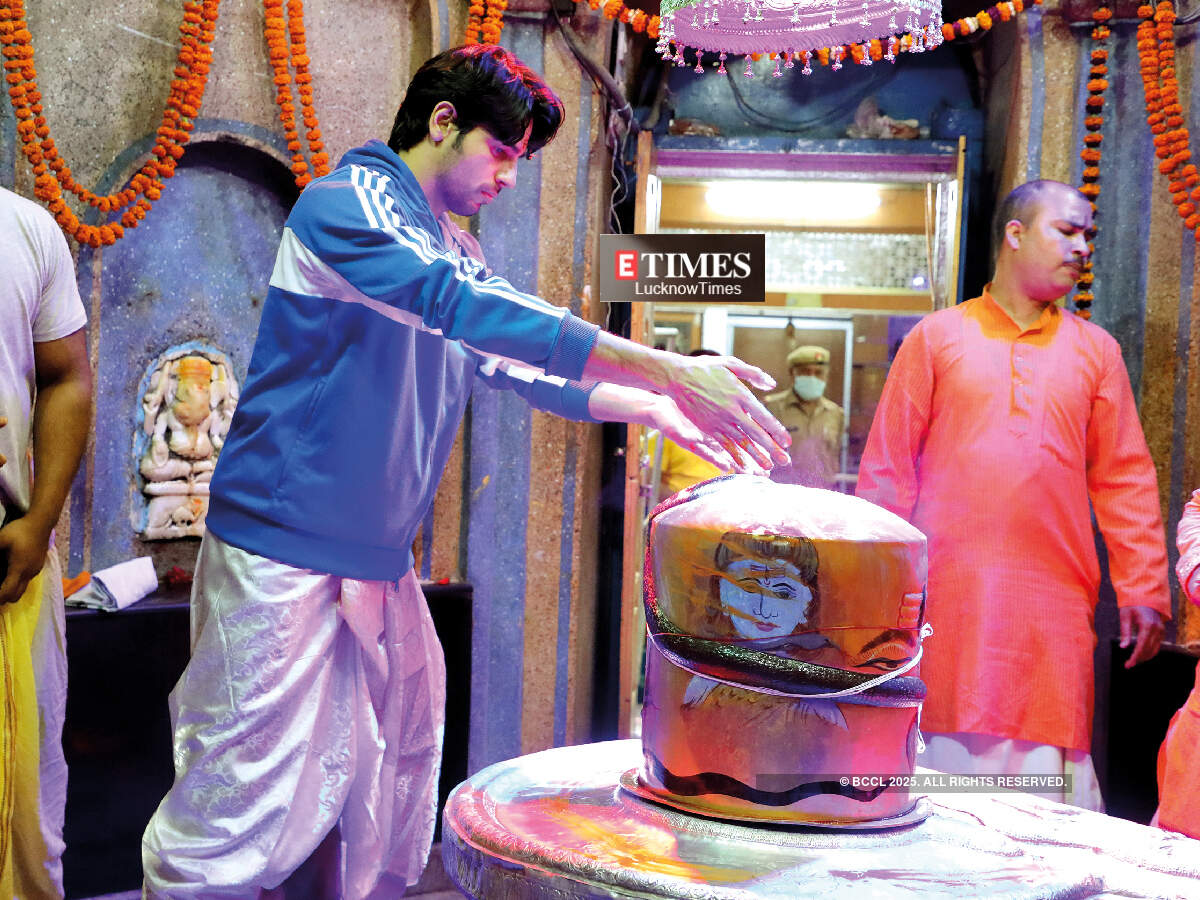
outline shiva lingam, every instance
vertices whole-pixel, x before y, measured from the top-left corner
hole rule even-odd
[[[600,898],[661,898],[673,900],[828,900],[833,897],[1012,898],[1093,896],[1105,886],[1093,871],[1097,857],[1087,846],[1083,866],[1053,844],[1065,806],[1035,796],[940,795],[937,803],[912,791],[925,687],[918,674],[925,625],[926,541],[918,530],[885,510],[850,496],[747,476],[725,476],[687,489],[657,507],[649,525],[644,583],[648,643],[641,739],[560,747],[496,763],[473,775],[449,796],[443,818],[442,863],[463,894],[481,900],[568,900]],[[1094,819],[1077,827],[1105,838],[1114,820],[1073,809]],[[1159,852],[1158,872],[1173,871],[1174,859]]]
[[[845,494],[728,475],[684,490],[658,507],[650,520],[644,577],[644,599],[648,639],[642,733],[644,765],[621,782],[628,791],[684,811],[731,820],[855,828],[910,824],[928,813],[910,794],[920,739],[919,714],[926,687],[916,674],[921,654],[927,562],[925,536],[902,519],[866,501]]]

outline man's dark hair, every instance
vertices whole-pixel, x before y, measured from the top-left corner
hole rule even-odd
[[[1047,179],[1040,179],[1020,185],[1013,189],[998,206],[993,226],[993,242],[994,254],[998,254],[1004,240],[1007,223],[1015,220],[1027,225],[1035,218],[1048,193],[1055,188],[1061,188],[1078,193],[1077,188],[1059,181]],[[1086,200],[1083,194],[1078,194]]]
[[[457,128],[464,134],[480,126],[496,139],[509,146],[516,146],[530,127],[527,157],[544,146],[555,136],[564,115],[562,103],[542,79],[515,56],[499,46],[475,44],[450,49],[425,62],[413,77],[398,111],[387,145],[395,152],[412,148],[427,136],[429,116],[438,102],[447,101],[455,106]]]

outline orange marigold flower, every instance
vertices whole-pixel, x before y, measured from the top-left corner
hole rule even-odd
[[[1108,86],[1107,80],[1097,78],[1099,79],[1092,79],[1087,82],[1087,88],[1090,92],[1097,93],[1106,90]]]
[[[1080,154],[1082,160],[1086,162],[1099,162],[1101,158],[1101,151],[1090,148],[1085,148]]]
[[[1194,203],[1190,202],[1184,202],[1179,205],[1178,209],[1180,216],[1187,218],[1196,212],[1196,207]]]
[[[991,28],[993,23],[991,18],[986,11],[982,11],[977,14],[976,18],[979,24],[979,27],[983,30],[987,30]]]

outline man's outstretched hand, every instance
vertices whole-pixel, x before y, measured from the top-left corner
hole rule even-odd
[[[652,349],[601,331],[584,369],[584,379],[641,389],[670,397],[679,411],[703,437],[696,441],[677,442],[719,466],[726,467],[714,457],[723,451],[735,464],[733,471],[760,471],[791,462],[786,449],[791,440],[786,431],[745,385],[768,391],[776,385],[773,379],[760,369],[729,356],[706,356],[690,357]]]
[[[747,388],[742,380],[761,390],[771,390],[775,385],[774,380],[760,369],[733,357],[677,357],[678,367],[663,392],[673,400],[680,411],[698,430],[736,460],[743,453],[763,470],[791,462],[786,448],[791,442],[786,430]]]

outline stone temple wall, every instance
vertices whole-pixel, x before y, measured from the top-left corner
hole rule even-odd
[[[138,555],[153,555],[160,575],[174,565],[191,568],[199,540],[142,541],[134,528],[144,508],[134,453],[141,387],[153,362],[170,348],[196,341],[227,355],[236,382],[243,383],[282,224],[297,195],[277,110],[260,3],[223,0],[213,45],[214,61],[196,128],[178,170],[141,226],[111,247],[74,249],[96,379],[94,432],[57,534],[67,573],[98,569]],[[471,769],[513,755],[586,738],[590,720],[600,429],[532,412],[520,400],[478,389],[438,496],[415,544],[419,576],[473,584]],[[139,0],[97,4],[72,0],[28,3],[40,90],[53,137],[78,182],[96,191],[120,190],[148,157],[167,94],[178,47],[181,4]],[[502,42],[545,75],[568,109],[557,141],[520,168],[519,186],[470,223],[495,268],[519,286],[595,320],[600,315],[590,296],[592,250],[607,186],[600,103],[539,4],[512,4]],[[331,159],[371,137],[385,138],[411,72],[430,54],[461,41],[467,9],[456,3],[309,0],[304,10],[317,113]],[[0,183],[32,197],[32,173],[17,145],[14,114],[6,99],[0,102]],[[608,31],[587,9],[575,22],[597,59],[607,58]]]

